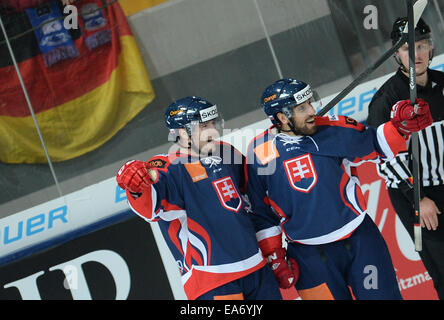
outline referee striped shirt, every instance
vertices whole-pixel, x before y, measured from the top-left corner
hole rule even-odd
[[[434,122],[435,123],[418,133],[419,147],[419,164],[420,170],[421,186],[425,187],[430,186],[444,185],[444,121]],[[406,181],[410,183],[412,163],[411,152],[402,152],[389,162],[382,163],[378,167],[378,174],[386,180],[387,187],[393,188],[397,188],[402,181]],[[410,139],[408,142],[409,151],[411,151]]]
[[[418,157],[421,186],[426,187],[444,185],[444,73],[440,71],[428,69],[428,81],[426,86],[417,85],[417,96],[428,102],[433,120],[433,124],[426,128],[418,132],[418,141],[419,153]],[[408,78],[399,70],[390,79],[385,82],[375,94],[369,106],[369,115],[367,121],[370,126],[376,127],[385,122],[390,121],[390,112],[392,107],[397,101],[409,99],[409,82]],[[408,151],[399,153],[394,159],[389,162],[378,165],[378,172],[380,176],[386,180],[387,187],[404,189],[406,187],[405,182],[412,188],[412,173],[411,145],[410,140],[407,143]]]

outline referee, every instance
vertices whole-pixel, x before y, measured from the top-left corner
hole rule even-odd
[[[430,27],[420,18],[415,31],[415,59],[417,91],[417,96],[428,102],[434,123],[418,133],[419,141],[419,153],[421,192],[420,210],[421,214],[421,225],[423,229],[423,249],[420,253],[421,258],[428,272],[432,279],[440,300],[444,300],[444,213],[444,155],[444,72],[432,70],[428,68],[433,57],[434,48]],[[411,145],[408,141],[408,151],[401,153],[391,161],[378,166],[378,172],[386,181],[390,198],[393,206],[403,224],[413,240],[414,211],[413,190],[411,175]],[[408,70],[409,64],[408,45],[406,42],[394,55],[399,67],[396,74],[386,81],[374,96],[369,106],[369,115],[367,121],[369,125],[375,127],[389,120],[391,107],[398,101],[409,98],[409,78]],[[391,38],[393,43],[398,41],[407,22],[407,18],[399,18],[394,22]]]

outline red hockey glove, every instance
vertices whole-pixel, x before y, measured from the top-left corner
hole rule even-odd
[[[135,160],[131,160],[124,164],[119,170],[116,177],[117,182],[120,188],[127,190],[134,193],[142,193],[144,188],[153,183],[153,181],[150,175],[149,170],[146,163],[141,161]]]
[[[416,101],[418,108],[416,114],[414,110],[414,106],[410,105],[409,100],[403,100],[399,101],[392,107],[391,116],[391,121],[392,123],[402,135],[409,135],[413,132],[419,131],[434,123],[430,112],[428,103],[424,100],[419,97]]]
[[[266,257],[270,267],[272,270],[278,282],[280,288],[287,289],[291,287],[295,284],[299,277],[299,268],[298,264],[295,259],[291,258],[286,259],[286,250],[283,248],[277,248],[275,251]]]

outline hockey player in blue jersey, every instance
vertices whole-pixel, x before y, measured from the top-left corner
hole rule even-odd
[[[400,101],[393,107],[391,120],[376,129],[368,128],[352,119],[344,116],[317,117],[312,103],[313,93],[308,83],[291,79],[282,79],[267,87],[262,96],[261,103],[273,126],[253,139],[247,150],[247,192],[250,196],[259,246],[271,265],[282,266],[290,256],[299,264],[300,276],[295,286],[302,299],[352,299],[352,294],[358,299],[402,299],[387,246],[377,227],[366,212],[366,207],[355,168],[364,161],[377,161],[389,160],[400,151],[406,149],[405,138],[410,132],[420,130],[430,124],[430,112],[426,103],[420,100],[417,116],[407,101]],[[282,245],[282,232],[287,242],[286,250]]]
[[[229,144],[215,141],[219,134],[221,119],[216,106],[204,99],[192,96],[181,99],[170,105],[165,112],[166,125],[170,130],[170,140],[176,141],[176,150],[167,154],[155,156],[146,162],[132,160],[122,166],[117,175],[117,184],[126,191],[129,204],[134,212],[149,222],[158,222],[163,235],[170,250],[179,267],[183,286],[188,299],[282,299],[278,285],[258,246],[253,225],[249,213],[248,199],[243,197],[244,184],[244,156]]]

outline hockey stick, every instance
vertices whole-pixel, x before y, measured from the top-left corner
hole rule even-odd
[[[369,67],[344,89],[337,95],[324,107],[319,111],[318,110],[317,116],[323,116],[339,102],[358,85],[374,71],[383,63],[393,55],[408,39],[407,26],[403,33],[400,39],[395,43],[393,47],[383,54],[373,65]],[[415,27],[425,8],[427,4],[427,0],[419,0],[413,5],[414,19],[415,23],[414,25]]]
[[[418,156],[419,158],[418,136],[418,132],[413,132],[411,136],[412,150],[413,181],[414,199],[414,210],[415,214],[414,227],[414,236],[415,250],[418,252],[422,250],[422,232],[420,222],[420,190],[419,167]],[[415,26],[417,22],[416,17],[414,16],[412,0],[406,0],[408,15],[408,24],[407,22],[408,31],[409,67],[409,80],[410,104],[415,106],[415,114],[417,110],[416,100],[417,96],[416,80],[415,61]],[[427,0],[425,0],[425,6],[427,4]]]

